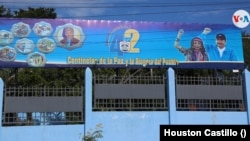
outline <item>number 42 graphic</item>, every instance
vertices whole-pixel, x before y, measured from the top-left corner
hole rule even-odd
[[[113,33],[112,38],[111,36],[110,52],[118,52],[116,53],[120,56],[124,55],[124,53],[140,53],[140,50],[136,45],[140,37],[140,35],[138,31],[134,29],[120,29],[114,32]]]

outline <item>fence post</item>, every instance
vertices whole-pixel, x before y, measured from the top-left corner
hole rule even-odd
[[[4,83],[2,79],[0,77],[0,141],[2,141],[2,136],[3,138],[2,131],[2,122],[3,116],[2,118],[3,113],[2,115],[3,112],[2,110],[3,108],[3,104],[4,90]]]
[[[93,127],[92,124],[93,117],[92,116],[92,78],[93,80],[92,76],[92,72],[90,68],[88,68],[90,67],[86,68],[85,73],[85,104],[84,102],[85,106],[83,105],[83,109],[85,107],[85,120],[84,125],[85,123],[84,128],[84,136],[86,135],[87,131]]]
[[[244,92],[246,100],[245,101],[246,105],[245,106],[247,110],[248,125],[249,124],[250,126],[250,73],[246,68],[244,71],[244,75],[245,87],[244,85],[245,89],[245,92]]]
[[[167,78],[168,82],[167,84],[168,84],[167,88],[168,86],[168,98],[169,102],[168,100],[169,106],[169,124],[175,124],[175,121],[173,121],[177,118],[175,118],[176,108],[176,97],[175,86],[176,88],[175,83],[175,73],[173,69],[171,68],[169,68],[168,71],[168,76],[167,74],[168,80]]]

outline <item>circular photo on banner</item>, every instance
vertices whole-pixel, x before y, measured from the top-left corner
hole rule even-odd
[[[39,39],[37,44],[37,48],[38,48],[40,52],[46,53],[50,53],[51,52],[55,49],[56,45],[54,41],[54,40],[47,38],[41,38],[43,39]]]
[[[45,55],[41,53],[35,52],[36,53],[32,53],[28,55],[27,62],[29,66],[34,67],[44,67],[45,63],[46,65],[46,60]]]
[[[10,61],[14,61],[16,58],[16,56],[17,54],[15,49],[11,47],[7,46],[6,46],[2,48],[0,48],[0,61],[6,61],[6,62]]]
[[[31,31],[30,27],[29,25],[22,22],[18,22],[20,23],[13,24],[11,30],[12,34],[17,37],[24,38],[24,37],[28,37]]]
[[[33,28],[34,33],[39,36],[44,37],[49,36],[52,32],[53,30],[51,24],[43,21],[36,23],[35,24]]]
[[[83,32],[81,27],[71,24],[64,24],[66,25],[59,26],[57,27],[55,32],[54,34],[54,38],[56,42],[56,44],[60,47],[67,48],[65,49],[72,50],[76,48],[82,47],[83,43],[85,39],[85,36]]]
[[[24,39],[20,39],[16,41],[15,47],[17,51],[23,54],[27,54],[33,52],[35,46],[32,40],[26,39],[28,38],[22,38]]]
[[[5,45],[9,45],[11,42],[12,44],[12,42],[14,38],[13,34],[11,32],[4,30],[0,30],[0,45],[5,46]]]

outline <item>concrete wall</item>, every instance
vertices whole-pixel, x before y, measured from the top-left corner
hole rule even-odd
[[[22,126],[16,127],[18,126],[12,127],[2,127],[2,135],[1,133],[2,140],[0,141],[82,141],[81,138],[84,134],[84,125],[56,125],[52,126]]]

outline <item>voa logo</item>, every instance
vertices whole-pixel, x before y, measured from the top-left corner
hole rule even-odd
[[[238,10],[233,14],[232,19],[232,20],[235,26],[239,28],[244,28],[248,26],[250,22],[250,16],[248,12],[244,10]]]

